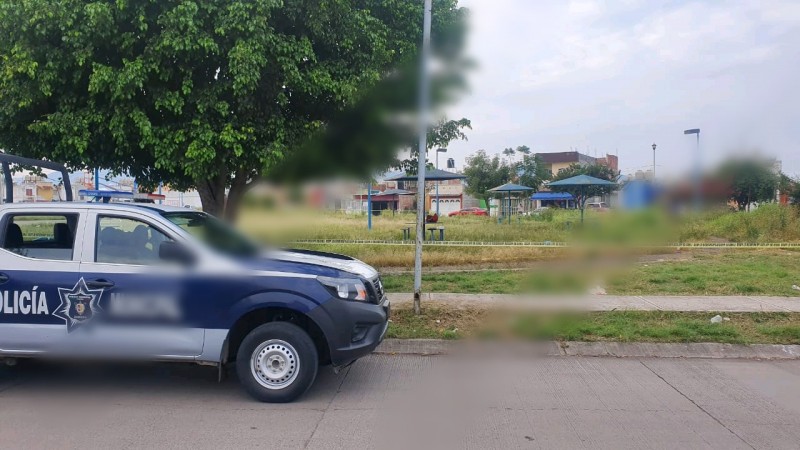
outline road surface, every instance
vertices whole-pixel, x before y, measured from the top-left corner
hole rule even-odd
[[[408,448],[638,448],[743,448],[797,448],[800,443],[800,361],[699,360],[567,357],[527,358],[504,355],[478,354],[458,357],[439,357],[371,355],[337,375],[325,367],[314,386],[299,402],[283,405],[256,403],[241,392],[234,375],[219,385],[214,368],[177,365],[118,366],[30,364],[0,369],[0,448]]]

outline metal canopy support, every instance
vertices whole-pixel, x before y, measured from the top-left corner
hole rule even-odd
[[[10,165],[9,163],[4,161],[2,165],[4,177],[5,191],[5,203],[13,203],[13,180],[11,176]]]
[[[68,171],[64,165],[50,161],[28,158],[2,153],[0,153],[0,163],[2,163],[2,167],[5,183],[6,194],[5,199],[5,203],[13,203],[13,181],[10,166],[12,164],[23,166],[33,166],[58,171],[61,173],[67,201],[73,201],[72,189]]]

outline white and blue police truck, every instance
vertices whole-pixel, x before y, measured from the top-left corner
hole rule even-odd
[[[386,333],[390,308],[377,270],[348,256],[302,250],[263,249],[226,224],[203,212],[152,204],[92,202],[13,203],[9,163],[49,167],[50,163],[0,154],[6,177],[6,203],[0,208],[0,360],[36,357],[126,359],[197,363],[218,366],[221,375],[226,364],[234,364],[243,389],[262,402],[287,402],[296,399],[312,385],[320,366],[343,367],[376,349]],[[69,175],[63,170],[65,185]]]

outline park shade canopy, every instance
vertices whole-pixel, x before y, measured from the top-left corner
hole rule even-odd
[[[584,209],[586,200],[585,191],[586,188],[592,186],[616,186],[617,183],[583,174],[561,180],[550,182],[546,185],[549,187],[577,187],[581,194],[580,206],[581,214],[581,224],[584,220]]]
[[[511,206],[511,193],[516,192],[523,192],[532,191],[536,189],[529,187],[511,183],[507,183],[488,190],[489,192],[502,193],[507,193],[508,199],[508,205],[509,209],[508,216],[508,223],[511,224],[511,215],[510,210]]]

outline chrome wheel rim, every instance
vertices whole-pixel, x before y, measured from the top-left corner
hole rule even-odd
[[[277,339],[273,339],[265,342],[258,346],[253,352],[251,358],[251,371],[253,376],[259,384],[269,389],[281,389],[291,385],[296,378],[299,371],[300,363],[296,350],[288,343],[282,340]]]

